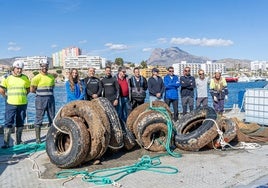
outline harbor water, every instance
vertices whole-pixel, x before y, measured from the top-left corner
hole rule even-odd
[[[232,108],[234,104],[238,104],[238,107],[242,109],[244,93],[246,89],[253,88],[262,88],[268,84],[268,82],[266,81],[259,81],[257,82],[246,82],[228,83],[228,87],[229,91],[228,101],[225,104],[225,108],[228,109]],[[66,94],[65,87],[62,83],[62,85],[58,85],[56,86],[54,91],[56,106],[56,112],[64,105],[66,104]],[[27,113],[27,122],[25,123],[32,123],[34,122],[35,114],[35,94],[31,93],[28,96],[28,100],[29,100],[28,104]],[[0,100],[0,126],[3,126],[4,122],[5,105],[5,101],[3,97],[1,95]],[[210,95],[210,93],[208,97],[209,101],[209,106],[212,106],[212,99]],[[181,106],[181,102],[179,99],[179,111],[181,112],[182,110]],[[145,101],[148,102],[148,96]],[[46,117],[45,115],[45,120],[43,121],[46,121]]]

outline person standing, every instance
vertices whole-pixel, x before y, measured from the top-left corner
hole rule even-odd
[[[178,76],[174,74],[174,68],[172,67],[168,67],[168,74],[164,77],[165,93],[165,101],[168,106],[172,105],[174,113],[173,116],[174,116],[173,119],[175,122],[178,120],[178,88],[180,87],[180,83],[179,78]]]
[[[119,105],[117,106],[117,110],[119,118],[125,122],[126,122],[128,116],[131,110],[130,102],[129,98],[130,94],[129,84],[128,77],[126,74],[126,68],[124,67],[119,67],[118,70],[118,74],[116,75],[117,81],[119,85],[120,90],[119,101]]]
[[[0,93],[6,100],[5,107],[5,111],[4,134],[4,144],[1,148],[5,149],[10,147],[9,145],[12,127],[15,122],[16,143],[17,145],[22,143],[22,139],[21,139],[24,126],[24,122],[26,117],[27,103],[28,103],[27,96],[30,90],[30,81],[26,75],[22,74],[22,70],[24,66],[24,62],[19,60],[15,60],[12,66],[12,70],[13,68],[12,74],[3,79],[0,86]]]
[[[85,99],[87,100],[91,100],[97,98],[101,96],[102,88],[101,82],[99,78],[95,77],[95,68],[92,68],[92,67],[88,69],[88,78],[87,76],[84,80],[86,87],[86,95]]]
[[[74,68],[70,70],[68,81],[66,81],[65,85],[67,96],[67,102],[70,102],[76,100],[84,100],[85,96],[85,86],[83,81],[81,79],[80,81],[78,70]]]
[[[140,75],[140,71],[138,67],[135,67],[133,71],[134,75],[129,79],[130,93],[131,98],[132,110],[138,106],[144,103],[146,96],[146,91],[148,87],[146,78]]]
[[[210,84],[210,93],[212,97],[213,101],[213,106],[216,112],[219,116],[223,116],[222,115],[224,111],[224,100],[228,100],[228,90],[227,83],[224,77],[221,77],[221,72],[218,70],[216,70],[215,74],[213,79],[211,79]]]
[[[102,96],[108,99],[112,104],[115,108],[118,104],[119,96],[119,85],[116,78],[112,76],[111,71],[111,67],[107,67],[109,66],[105,67],[105,75],[103,79],[101,80],[102,90]]]
[[[165,90],[165,86],[164,85],[163,80],[159,75],[158,77],[159,70],[157,68],[153,68],[152,71],[152,75],[148,80],[148,84],[149,96],[150,106],[152,106],[152,102],[158,100],[163,101],[163,94]]]
[[[196,99],[196,108],[201,107],[199,106],[207,107],[208,105],[208,77],[205,77],[204,70],[200,69],[199,69],[198,73],[199,77],[196,80],[196,92],[197,90]]]
[[[40,62],[40,69],[41,67],[40,73],[33,77],[30,90],[32,93],[36,93],[35,106],[36,111],[35,122],[36,143],[38,144],[42,142],[40,137],[41,131],[41,127],[42,125],[45,112],[47,112],[48,122],[48,126],[52,126],[51,125],[55,116],[55,101],[53,92],[54,90],[55,83],[55,79],[53,75],[48,73],[49,62],[45,59],[41,59]]]
[[[190,112],[193,111],[194,107],[194,90],[196,86],[195,79],[190,73],[190,66],[189,68],[188,66],[184,68],[183,76],[180,77],[181,89],[181,96],[182,104],[183,114],[184,116],[187,112],[188,105],[189,107]]]

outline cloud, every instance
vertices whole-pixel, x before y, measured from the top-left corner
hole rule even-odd
[[[15,46],[9,46],[8,49],[8,51],[20,51],[21,49],[21,47]]]
[[[10,46],[12,46],[16,45],[16,43],[11,41],[7,44]]]
[[[160,38],[156,40],[160,43],[167,43],[168,39],[167,41],[167,38]]]
[[[148,52],[152,51],[152,48],[143,48],[142,51],[144,52]]]
[[[57,44],[53,44],[52,43],[51,48],[57,48],[59,46]]]
[[[79,41],[79,44],[83,44],[87,43],[87,40],[83,40]]]
[[[106,43],[105,46],[108,47],[110,48],[108,49],[115,50],[124,50],[128,49],[128,46],[123,44],[116,44],[110,43]]]
[[[205,38],[199,39],[190,38],[186,37],[187,38],[171,38],[170,43],[172,44],[189,45],[206,46],[228,46],[233,45],[233,41],[229,40],[219,39],[209,39]]]

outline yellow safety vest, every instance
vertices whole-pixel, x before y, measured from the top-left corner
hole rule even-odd
[[[30,85],[30,81],[26,75],[22,74],[21,76],[15,76],[11,75],[6,78],[3,79],[1,83],[1,86],[6,89],[7,101],[8,104],[15,105],[22,105],[27,104],[28,100],[27,99],[27,89],[29,89]]]
[[[55,85],[55,79],[53,75],[49,74],[44,75],[40,73],[34,77],[31,82],[31,85],[37,87],[36,92],[37,95],[42,96],[46,96],[53,95],[53,89]]]

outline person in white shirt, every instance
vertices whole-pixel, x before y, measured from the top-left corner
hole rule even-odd
[[[196,108],[201,107],[199,106],[207,107],[208,105],[208,77],[205,77],[205,75],[204,70],[200,69],[199,69],[198,73],[199,77],[196,80],[196,92],[197,90],[196,99]]]

